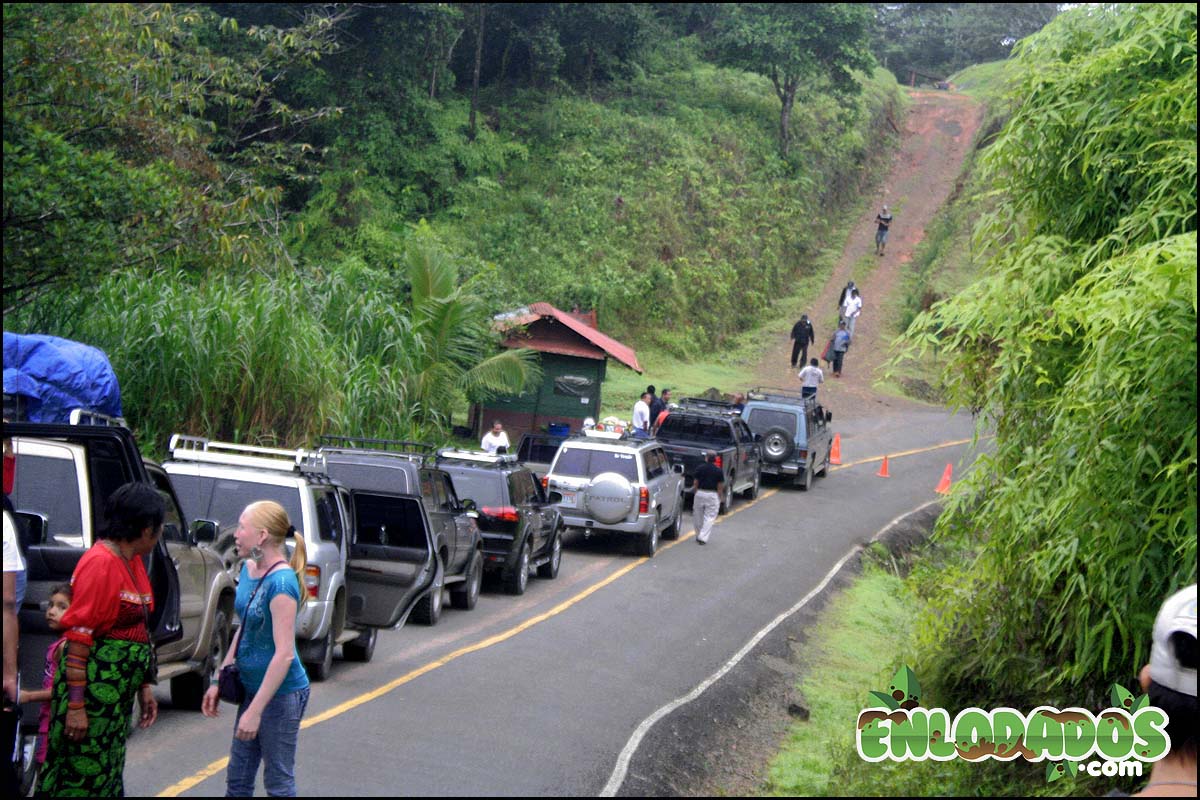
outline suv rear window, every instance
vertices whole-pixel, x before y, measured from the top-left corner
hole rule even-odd
[[[726,420],[700,416],[695,416],[674,412],[667,416],[657,434],[659,438],[669,438],[674,437],[705,440],[717,443],[731,443],[733,440],[730,423]]]
[[[223,479],[205,476],[192,476],[175,473],[171,475],[171,480],[186,516],[190,519],[202,519],[214,521],[222,533],[232,533],[236,530],[241,513],[249,503],[261,500],[273,500],[283,506],[291,522],[300,530],[303,520],[299,492],[294,488],[252,482]]]
[[[559,452],[558,462],[553,469],[554,474],[570,477],[593,477],[604,472],[616,472],[632,482],[638,482],[637,460],[634,453],[602,451],[578,448],[563,447]]]
[[[797,415],[786,411],[763,408],[755,408],[750,411],[747,421],[752,431],[756,433],[764,433],[771,428],[780,427],[784,429],[794,436],[796,432],[796,425]]]
[[[505,483],[503,474],[498,472],[460,471],[451,468],[447,470],[454,484],[456,493],[461,500],[473,500],[478,508],[486,506],[500,506],[507,505],[504,496],[504,487]]]

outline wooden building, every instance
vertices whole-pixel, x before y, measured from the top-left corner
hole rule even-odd
[[[601,385],[606,373],[607,358],[612,358],[637,372],[642,372],[634,350],[597,330],[595,312],[564,312],[546,303],[535,303],[518,312],[503,317],[497,322],[506,336],[502,345],[511,348],[525,347],[538,351],[543,374],[540,386],[517,396],[496,398],[475,408],[473,429],[479,437],[497,420],[503,424],[514,447],[521,434],[532,431],[545,431],[551,426],[567,426],[571,432],[579,431],[585,418],[597,417],[601,400]]]

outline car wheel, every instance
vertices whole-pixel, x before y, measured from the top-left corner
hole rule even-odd
[[[827,477],[831,461],[831,454],[832,444],[830,444],[826,451],[823,462],[822,468],[820,472],[820,477]]]
[[[731,475],[729,479],[725,484],[725,489],[720,500],[719,511],[718,513],[722,515],[728,513],[733,503],[733,476]]]
[[[760,489],[761,477],[761,470],[756,470],[753,483],[751,487],[747,489],[743,495],[745,499],[750,500],[757,498]]]
[[[477,549],[468,568],[467,578],[460,586],[461,588],[452,589],[450,593],[452,605],[456,609],[470,610],[475,607],[481,589],[483,568],[483,553]]]
[[[805,492],[810,491],[812,484],[812,472],[811,465],[805,465],[803,477],[799,479],[800,484]]]
[[[231,638],[231,619],[227,607],[219,607],[215,615],[209,641],[208,650],[201,672],[182,674],[170,680],[170,694],[173,705],[178,708],[192,710],[199,710],[205,693],[210,685],[217,681],[221,665],[225,658]]]
[[[435,584],[424,597],[419,600],[413,609],[412,616],[416,622],[430,626],[436,625],[440,617],[442,606],[442,561],[439,553],[435,558]]]
[[[332,630],[321,640],[320,659],[303,663],[310,679],[318,682],[327,680],[331,674],[333,658],[334,643]]]
[[[662,539],[674,540],[678,538],[680,531],[682,512],[682,504],[679,500],[676,505],[676,511],[669,526],[662,532]]]
[[[520,557],[512,572],[507,578],[505,588],[508,593],[515,595],[522,595],[527,588],[531,550],[530,544],[527,540],[522,549]]]
[[[656,519],[649,532],[645,534],[642,541],[641,554],[646,557],[653,557],[657,551],[659,533],[658,532],[658,521]]]
[[[561,532],[556,529],[551,548],[551,552],[550,561],[542,565],[538,569],[538,576],[542,578],[551,579],[556,578],[560,568],[562,553]]]
[[[367,628],[355,639],[343,644],[343,656],[345,660],[365,663],[372,659],[378,636],[378,628]]]

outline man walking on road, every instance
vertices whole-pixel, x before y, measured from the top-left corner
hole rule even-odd
[[[846,328],[846,322],[840,322],[838,330],[834,336],[832,344],[833,356],[833,373],[835,377],[841,377],[842,364],[847,350],[850,345],[851,337]]]
[[[713,463],[714,454],[710,451],[705,451],[704,455],[705,463],[699,466],[693,476],[694,501],[693,506],[693,523],[698,544],[705,545],[709,537],[720,506],[720,498],[724,488],[724,472]]]
[[[851,296],[856,287],[854,281],[850,280],[841,292],[838,302],[838,318],[839,322],[844,320],[843,314],[845,305],[847,301]]]
[[[857,319],[861,312],[862,304],[862,300],[856,287],[846,299],[843,308],[842,319],[846,322],[848,331],[852,339],[854,334],[855,324]]]
[[[808,360],[808,345],[815,342],[815,332],[807,314],[802,314],[801,318],[793,327],[791,334],[793,345],[791,356],[791,365],[794,369],[799,364],[805,364]]]
[[[876,236],[876,254],[882,256],[887,242],[889,227],[893,218],[891,213],[887,205],[883,205],[879,214],[877,214],[876,221],[878,225]]]

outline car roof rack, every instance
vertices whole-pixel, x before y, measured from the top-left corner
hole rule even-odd
[[[69,425],[81,425],[111,427],[129,427],[123,417],[114,417],[103,413],[82,408],[72,409],[69,415]]]
[[[327,466],[324,453],[300,448],[293,450],[212,441],[203,437],[173,434],[169,442],[168,449],[173,459],[181,461],[190,461],[291,472],[327,474]]]
[[[732,402],[717,400],[712,400],[701,397],[684,397],[678,403],[680,411],[710,411],[724,414],[737,415],[739,412]]]
[[[319,438],[319,453],[346,453],[370,451],[408,458],[413,461],[423,461],[435,455],[436,447],[428,443],[402,440],[347,436],[323,435]]]
[[[498,465],[515,465],[519,463],[516,454],[512,453],[498,454],[477,450],[469,450],[451,447],[438,449],[436,455],[439,463],[443,460],[453,460],[470,461]]]
[[[772,387],[757,387],[748,391],[747,400],[755,400],[778,401],[791,402],[808,400],[802,394],[801,389],[788,389]]]

